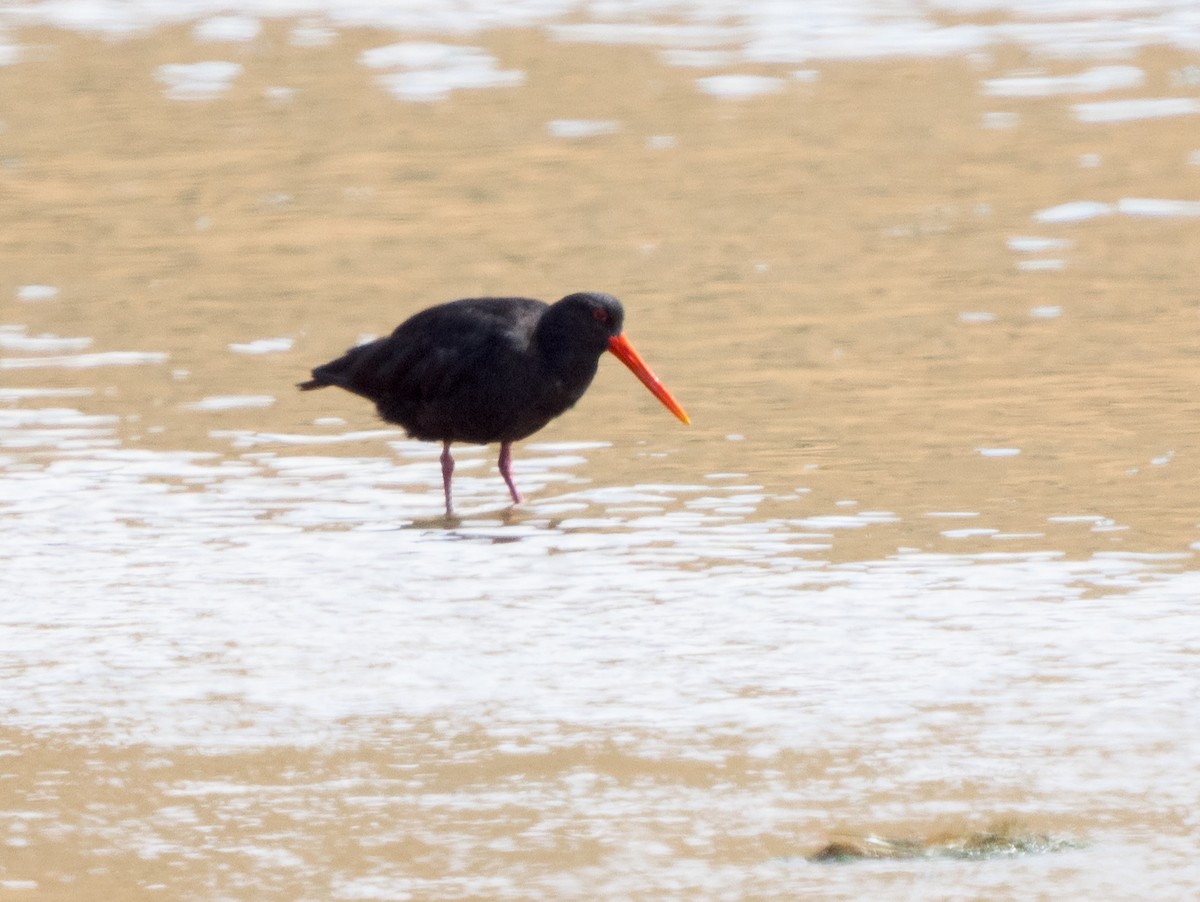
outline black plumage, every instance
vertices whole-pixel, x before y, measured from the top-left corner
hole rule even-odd
[[[510,475],[511,443],[529,437],[578,402],[595,376],[600,356],[607,350],[616,354],[675,415],[687,423],[687,416],[643,362],[623,335],[624,311],[618,299],[603,293],[576,293],[551,304],[523,297],[463,299],[425,309],[398,326],[390,336],[352,348],[340,357],[312,370],[312,379],[299,385],[304,391],[335,385],[374,402],[382,419],[402,427],[413,438],[443,442],[442,468],[447,514],[451,512],[450,477],[454,467],[449,448],[451,442],[501,443],[499,466],[515,503],[521,500]]]

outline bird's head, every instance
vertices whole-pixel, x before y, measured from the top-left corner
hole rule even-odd
[[[574,340],[595,349],[597,354],[607,350],[623,362],[659,401],[685,424],[691,423],[688,415],[644,362],[625,335],[623,329],[624,311],[620,302],[613,296],[597,292],[584,292],[568,295],[553,305],[552,310],[561,312],[564,323],[570,322]]]

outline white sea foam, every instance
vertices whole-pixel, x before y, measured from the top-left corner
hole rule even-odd
[[[256,355],[288,351],[293,347],[294,339],[287,337],[259,339],[242,343],[230,343],[227,348],[233,352],[243,354]]]
[[[689,14],[686,5],[658,4],[664,17],[679,11],[685,21],[647,21],[646,4],[635,0],[613,0],[596,8],[550,0],[511,0],[501,3],[430,0],[419,3],[386,3],[370,0],[249,0],[227,4],[173,2],[161,0],[128,3],[117,0],[74,0],[10,5],[4,11],[14,24],[39,24],[119,35],[192,21],[198,40],[248,40],[256,36],[255,26],[262,17],[300,17],[289,38],[298,47],[324,46],[343,28],[378,28],[397,33],[462,36],[502,28],[542,28],[558,41],[654,46],[669,54],[670,62],[726,67],[742,62],[793,63],[824,59],[864,59],[903,56],[980,56],[994,47],[1015,44],[1048,58],[1130,58],[1139,48],[1161,45],[1192,52],[1200,50],[1200,19],[1190,4],[1165,0],[1123,0],[1098,4],[1084,0],[1040,0],[1033,9],[1023,0],[944,0],[928,5],[905,0],[862,0],[852,4],[831,0],[814,0],[801,4],[731,0],[710,0]],[[1133,66],[1109,64],[1047,82],[1000,85],[1010,91],[1106,90],[1131,84]],[[946,11],[975,15],[985,6],[994,21],[945,25]],[[0,42],[3,63],[19,59],[19,48]],[[689,57],[689,50],[715,54],[705,57]],[[577,21],[592,13],[594,21]]]
[[[182,405],[187,409],[202,411],[218,411],[265,408],[273,405],[276,400],[274,396],[268,395],[233,395],[229,396],[211,396],[205,397],[198,401]]]
[[[1042,305],[1034,307],[1030,310],[1030,316],[1034,318],[1043,319],[1055,319],[1061,317],[1064,309],[1059,305]]]
[[[1054,223],[1077,222],[1104,216],[1112,215],[1114,211],[1113,205],[1101,202],[1091,201],[1074,201],[1041,210],[1035,213],[1033,217],[1035,221],[1045,223]]]
[[[1146,98],[1074,104],[1071,110],[1078,121],[1086,123],[1112,123],[1200,114],[1200,100],[1192,98],[1179,97],[1175,98]]]
[[[30,284],[19,287],[16,294],[18,300],[33,302],[52,300],[57,297],[59,293],[59,289],[54,286],[38,284]]]
[[[1059,271],[1065,268],[1066,264],[1064,260],[1056,258],[1047,258],[1043,259],[1026,259],[1017,261],[1016,266],[1018,270],[1026,272],[1052,272]]]
[[[1063,94],[1094,93],[1142,86],[1145,80],[1144,72],[1140,68],[1129,65],[1112,65],[1097,67],[1071,75],[1054,76],[1032,75],[1018,75],[984,80],[983,93],[988,96],[1005,97],[1044,97]]]
[[[0,30],[0,66],[13,65],[22,59],[22,49],[19,45],[8,43],[4,33]]]
[[[1074,243],[1069,239],[1040,237],[1042,236],[1012,236],[1005,241],[1009,249],[1019,253],[1035,253],[1068,248]]]
[[[205,61],[191,64],[166,64],[159,66],[156,72],[156,79],[165,86],[164,91],[167,97],[175,100],[194,101],[212,100],[226,93],[243,68],[240,64],[226,61]]]
[[[783,79],[765,76],[745,74],[729,74],[704,77],[697,79],[697,86],[702,92],[721,99],[734,100],[748,99],[752,97],[780,92],[785,84]]]
[[[168,354],[159,352],[123,351],[125,352],[103,352],[91,354],[51,356],[23,358],[0,358],[0,369],[27,369],[49,367],[58,367],[74,369],[108,366],[131,366],[164,363],[168,358]]]
[[[1200,217],[1200,201],[1158,198],[1122,198],[1114,204],[1095,201],[1080,201],[1070,202],[1036,212],[1033,217],[1035,221],[1048,224],[1076,222],[1116,214],[1140,218],[1191,218]],[[1036,250],[1036,244],[1030,244],[1027,239],[1010,239],[1009,246],[1016,250]],[[1014,247],[1014,240],[1024,242]],[[1039,261],[1023,261],[1032,264]]]
[[[547,130],[554,137],[569,139],[581,139],[617,133],[621,127],[618,121],[610,120],[573,119],[554,119],[547,122]]]
[[[94,393],[94,389],[86,387],[64,388],[0,388],[0,401],[21,401],[35,399],[61,397],[85,397]]]
[[[318,435],[285,433],[262,433],[249,430],[214,430],[209,433],[211,437],[229,440],[234,448],[247,448],[262,445],[326,445],[396,437],[398,430],[389,429]]]
[[[604,22],[561,24],[552,24],[548,26],[549,33],[557,40],[574,43],[592,43],[659,46],[666,48],[708,48],[737,42],[746,33],[742,28],[707,25],[671,24],[652,24],[634,21],[628,22],[610,21]]]
[[[38,353],[73,351],[83,350],[92,344],[92,339],[87,337],[78,337],[66,338],[48,334],[33,336],[25,334],[25,326],[0,326],[0,350],[20,351]]]
[[[241,15],[222,15],[202,20],[194,26],[193,35],[200,42],[248,42],[258,37],[262,29],[261,23],[257,18]]]
[[[359,62],[366,67],[385,71],[375,79],[397,99],[418,102],[430,102],[444,99],[454,90],[519,86],[524,82],[525,74],[518,70],[500,70],[494,57],[478,47],[429,42],[402,42],[364,51],[359,55]]]
[[[1166,218],[1177,217],[1192,218],[1200,216],[1200,201],[1150,198],[1123,198],[1117,202],[1117,211],[1122,214],[1137,217]]]
[[[289,42],[294,46],[304,48],[317,48],[327,46],[335,41],[337,37],[336,31],[317,19],[306,19],[296,24],[289,33]]]
[[[734,64],[739,60],[736,53],[726,50],[677,48],[663,50],[660,55],[664,63],[671,66],[701,68],[718,68]]]

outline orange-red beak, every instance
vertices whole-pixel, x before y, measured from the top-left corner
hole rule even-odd
[[[690,424],[690,418],[661,382],[648,367],[623,333],[609,339],[608,350],[625,364],[663,405],[685,424]]]

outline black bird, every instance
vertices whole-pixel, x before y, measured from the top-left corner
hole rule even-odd
[[[597,370],[600,356],[607,350],[617,356],[668,409],[686,425],[689,417],[638,355],[623,333],[624,312],[619,300],[605,293],[573,293],[552,304],[526,298],[477,298],[454,301],[425,309],[403,322],[390,336],[352,348],[339,358],[313,369],[312,379],[297,386],[304,391],[334,385],[373,401],[384,420],[402,426],[413,439],[443,442],[441,461],[447,516],[451,515],[452,442],[483,444],[500,442],[498,465],[515,504],[522,500],[511,476],[511,444],[534,433],[575,404],[588,388]]]

